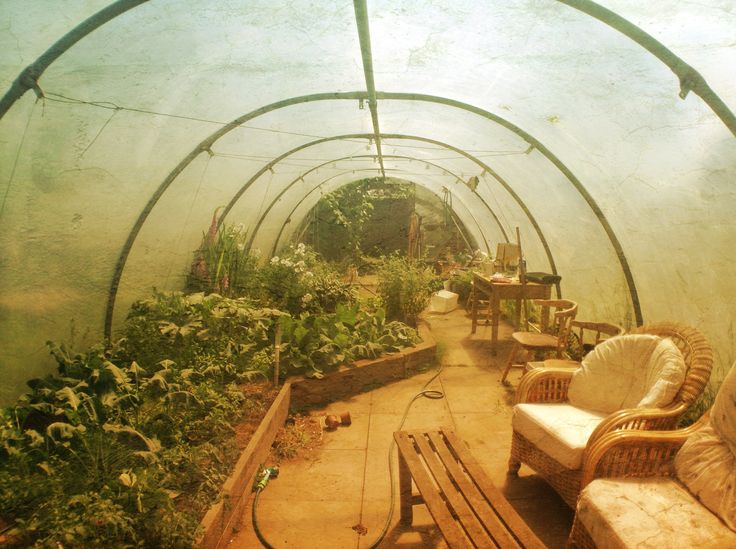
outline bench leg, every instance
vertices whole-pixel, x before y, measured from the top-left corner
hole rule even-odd
[[[403,455],[399,451],[399,481],[400,503],[400,520],[402,524],[410,526],[413,518],[412,501],[412,481],[410,472]]]
[[[513,457],[511,457],[508,462],[508,466],[507,475],[517,476],[521,465],[520,461]]]

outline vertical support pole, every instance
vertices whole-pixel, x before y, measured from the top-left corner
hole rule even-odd
[[[520,231],[517,225],[516,230],[517,243],[519,252],[518,264],[519,274],[519,280],[522,286],[522,291],[521,298],[523,302],[524,310],[524,318],[525,322],[524,327],[524,331],[529,331],[529,305],[525,295],[526,285],[526,264],[521,244]],[[517,315],[520,315],[518,304],[517,305]]]
[[[276,388],[279,384],[280,364],[280,350],[282,331],[280,322],[278,322],[276,326],[274,351],[275,349],[274,360],[274,374],[273,383]]]

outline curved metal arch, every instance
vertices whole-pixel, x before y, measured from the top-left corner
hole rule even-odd
[[[624,18],[590,0],[556,0],[603,22],[633,40],[670,68],[680,78],[680,96],[684,98],[691,89],[701,98],[736,137],[736,117],[696,70],[647,33]],[[119,15],[147,1],[143,0],[117,0],[116,2],[94,14],[61,38],[34,62],[21,72],[0,101],[0,120],[27,89],[33,89],[41,96],[38,80],[44,71],[62,54],[87,35]],[[109,297],[105,323],[105,337],[110,336],[115,297],[124,265],[130,251],[128,239],[117,262]],[[638,324],[643,323],[638,296],[629,267],[622,250],[619,255],[620,244],[614,234],[605,224],[604,228],[614,244],[625,274]],[[149,202],[142,215],[144,220],[157,200],[157,196],[153,203]],[[134,241],[140,227],[137,222],[132,233]],[[364,99],[370,94],[362,93]]]
[[[250,250],[261,227],[269,212],[287,191],[307,174],[331,163],[349,159],[375,158],[375,155],[358,155],[339,159],[334,159],[313,168],[298,177],[291,182],[272,200],[267,209],[260,214],[246,244],[246,250]],[[354,170],[347,170],[324,180],[315,187],[309,190],[298,202],[289,214],[280,231],[276,243],[271,250],[275,249],[277,243],[284,228],[295,211],[311,193],[320,187],[326,182],[334,178]],[[468,211],[482,238],[487,252],[490,253],[486,236],[481,226],[464,201],[460,200],[464,208]],[[413,183],[427,189],[430,193],[439,198],[439,196],[426,185],[420,182],[410,181]],[[410,157],[391,155],[383,155],[383,159],[400,158],[404,158],[410,160],[417,160]],[[508,240],[505,232],[499,221],[498,226],[507,241]],[[486,205],[489,211],[498,223],[498,219],[493,211]],[[462,180],[454,174],[448,171],[452,177],[456,178],[455,183]],[[402,171],[398,169],[384,168],[384,171]],[[369,168],[357,170],[358,171],[369,171]],[[485,204],[482,197],[477,197]],[[427,163],[443,169],[435,164]]]
[[[631,22],[599,4],[590,0],[556,0],[562,3],[598,20],[626,36],[644,48],[669,68],[679,78],[680,88],[679,97],[684,99],[691,90],[701,98],[732,133],[736,136],[736,116],[708,84],[704,77],[695,69],[653,37]]]
[[[340,175],[344,175],[346,172],[324,180],[309,191],[298,201],[289,213],[281,227],[275,239],[271,249],[271,256],[275,255],[282,236],[285,229],[290,222],[292,217],[296,211],[312,193],[319,189],[327,182]],[[470,216],[473,218],[478,228],[485,241],[485,236],[479,224],[471,212]],[[384,158],[389,158],[393,155],[384,155]],[[466,209],[468,209],[464,202],[460,201]],[[486,242],[486,250],[490,253]],[[387,167],[386,171],[391,171],[391,169]]]
[[[275,205],[286,192],[294,185],[310,173],[332,163],[347,160],[369,158],[375,158],[377,155],[356,155],[330,160],[307,170],[294,179],[274,198],[266,209],[260,214],[253,230],[246,245],[246,249],[250,250],[257,233],[268,214]],[[384,159],[400,158],[415,161],[438,168],[448,173],[458,181],[462,182],[461,178],[440,165],[420,159],[411,157],[396,155],[390,155],[382,154]],[[471,191],[481,202],[494,219],[505,240],[508,242],[508,237],[495,212],[476,191]],[[487,242],[485,242],[486,250],[490,254]]]
[[[555,0],[602,22],[631,39],[653,55],[669,68],[680,80],[680,97],[684,98],[691,90],[701,98],[732,133],[736,136],[736,117],[721,98],[715,93],[701,74],[648,33],[624,18],[591,0]],[[57,41],[31,64],[20,72],[0,101],[0,119],[29,89],[33,89],[40,98],[43,94],[38,84],[38,80],[49,66],[64,53],[87,35],[116,17],[148,1],[149,0],[116,0],[115,2],[89,17]],[[370,92],[365,92],[363,99],[370,99]]]
[[[469,111],[497,123],[515,133],[536,149],[552,163],[568,180],[589,206],[607,235],[622,268],[630,295],[636,319],[637,325],[643,325],[643,318],[635,282],[629,264],[619,240],[603,212],[595,200],[582,183],[564,163],[541,142],[514,124],[494,114],[469,104],[454,100],[425,94],[403,93],[379,93],[378,98],[385,99],[424,101],[441,104]]]
[[[116,17],[148,1],[149,0],[117,0],[83,21],[59,39],[31,64],[21,71],[0,101],[0,120],[4,116],[17,100],[21,98],[29,89],[33,89],[38,97],[43,97],[43,93],[38,84],[39,78],[51,64],[74,45],[89,34]]]
[[[117,293],[124,268],[133,245],[148,216],[167,189],[184,169],[202,152],[211,151],[211,147],[218,139],[247,122],[266,113],[293,105],[324,100],[366,100],[369,95],[365,92],[333,92],[294,97],[267,105],[238,117],[203,140],[185,157],[180,161],[159,186],[146,204],[133,226],[122,248],[114,270],[109,292],[105,316],[104,334],[109,340],[112,330],[112,321]],[[535,147],[551,161],[577,188],[582,186],[565,164],[538,141],[529,134],[503,118],[468,104],[445,98],[423,94],[397,93],[389,93],[381,92],[381,99],[413,100],[433,102],[472,112],[497,123],[508,129]],[[632,275],[620,244],[612,231],[606,230],[619,259],[627,281],[638,324],[641,324],[641,310]],[[477,159],[459,149],[449,146],[448,147],[469,158],[492,174],[496,173]],[[506,184],[504,185],[527,215],[532,215],[516,194]],[[547,254],[554,272],[556,272],[549,248],[543,240]],[[355,134],[361,139],[367,134]],[[599,219],[603,215],[599,208]],[[435,142],[443,146],[447,145],[440,142]],[[533,223],[538,230],[535,220]]]
[[[538,237],[543,246],[553,274],[557,274],[556,265],[549,246],[539,225],[531,212],[521,198],[505,180],[489,166],[473,155],[463,150],[441,141],[419,136],[414,136],[402,134],[381,133],[381,138],[386,139],[404,139],[425,142],[445,148],[463,156],[476,164],[497,180],[516,202],[533,226]],[[229,212],[250,186],[267,171],[271,170],[275,165],[297,152],[313,146],[332,141],[354,139],[370,139],[374,134],[348,134],[318,139],[298,146],[276,157],[257,172],[235,193],[224,209],[218,220],[218,225],[222,223]],[[560,289],[558,284],[557,289],[559,295]]]

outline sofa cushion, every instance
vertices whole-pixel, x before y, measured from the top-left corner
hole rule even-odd
[[[615,549],[636,547],[642,549],[660,549],[672,547],[722,548],[736,546],[736,533],[728,528],[676,481],[664,478],[645,479],[599,479],[592,482],[582,491],[577,508],[577,518],[583,525],[599,549]]]
[[[622,409],[638,407],[663,407],[671,402],[685,378],[686,366],[682,355],[673,342],[650,334],[629,334],[611,338],[599,344],[583,360],[581,366],[573,375],[568,392],[569,402],[577,407],[611,413]]]
[[[690,436],[675,457],[675,468],[679,480],[711,510],[725,522],[732,530],[736,531],[736,454],[734,450],[734,431],[736,420],[736,369],[732,368],[720,388],[712,409],[709,423]]]
[[[540,450],[548,455],[564,466],[569,469],[579,469],[581,465],[583,452],[593,431],[607,414],[594,411],[581,409],[567,404],[522,403],[515,405],[513,409],[512,424],[513,430],[528,440]]]
[[[711,411],[711,421],[717,432],[728,446],[733,454],[736,455],[736,364],[734,364],[720,386]]]

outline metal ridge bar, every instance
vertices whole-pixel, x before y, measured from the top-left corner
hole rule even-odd
[[[367,4],[366,0],[354,0],[354,9],[359,38],[364,72],[368,94],[368,102],[371,115],[374,133],[375,145],[382,177],[385,177],[385,171],[383,161],[381,142],[381,135],[379,123],[378,108],[374,78],[373,64]]]

